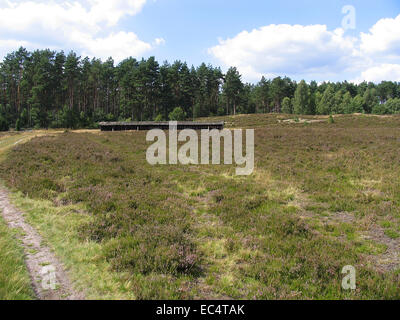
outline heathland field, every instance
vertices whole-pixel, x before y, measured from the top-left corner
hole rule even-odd
[[[13,203],[26,213],[26,220],[34,226],[66,267],[77,289],[84,291],[87,298],[138,299],[400,299],[400,117],[351,115],[333,117],[303,117],[294,119],[283,115],[245,115],[217,119],[226,121],[228,128],[255,128],[255,170],[251,176],[235,176],[235,165],[164,165],[150,166],[146,160],[146,132],[119,132],[79,131],[51,132],[14,145],[1,158],[0,177],[11,192]],[[348,291],[342,288],[342,267],[353,265],[357,272],[357,289]],[[0,141],[13,138],[13,144],[32,132],[0,137]]]

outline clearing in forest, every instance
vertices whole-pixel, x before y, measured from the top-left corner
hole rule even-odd
[[[235,166],[170,165],[150,166],[146,160],[146,132],[67,132],[35,138],[26,143],[15,145],[0,165],[1,178],[12,191],[12,202],[26,213],[26,221],[35,228],[69,271],[75,288],[84,289],[87,298],[158,299],[195,299],[199,298],[242,299],[398,299],[400,226],[400,163],[398,153],[400,145],[400,117],[337,116],[333,123],[326,118],[311,117],[309,122],[283,121],[282,115],[253,115],[214,119],[225,120],[229,128],[255,128],[255,170],[251,176],[235,176]],[[348,291],[342,289],[342,267],[353,265],[357,271],[357,290]]]

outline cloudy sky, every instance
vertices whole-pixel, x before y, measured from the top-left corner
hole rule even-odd
[[[105,59],[111,56],[118,62],[130,55],[137,58],[155,56],[159,61],[180,59],[196,66],[203,62],[220,66],[225,70],[230,66],[236,66],[243,75],[243,80],[256,83],[261,77],[288,76],[297,80],[349,80],[357,82],[365,80],[378,82],[382,80],[400,81],[400,0],[355,0],[351,1],[289,0],[128,0],[87,0],[81,1],[67,0],[0,0],[0,58],[22,45],[30,50],[46,48],[68,51],[74,50],[82,56],[97,57]]]

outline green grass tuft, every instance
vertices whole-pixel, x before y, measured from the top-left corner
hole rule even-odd
[[[6,224],[2,217],[0,215],[0,300],[31,300],[35,298],[34,293],[31,287],[31,282],[25,263],[23,250],[21,245],[17,239],[15,234]]]

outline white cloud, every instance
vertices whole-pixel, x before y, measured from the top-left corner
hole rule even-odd
[[[26,30],[27,26],[31,26],[34,24],[45,26],[52,29],[62,27],[66,25],[75,25],[98,28],[100,23],[105,23],[109,26],[114,26],[125,16],[131,16],[136,14],[141,11],[147,0],[110,0],[106,1],[102,0],[70,1],[53,1],[49,0],[35,1],[29,0],[23,1],[7,1],[0,4],[0,25],[6,26],[8,30]]]
[[[353,82],[359,83],[363,81],[379,83],[379,82],[387,80],[396,81],[400,81],[400,64],[383,64],[376,66],[372,67],[362,72],[360,77]]]
[[[303,26],[299,25],[269,25],[249,32],[243,31],[232,39],[220,40],[218,45],[208,51],[227,66],[237,66],[248,79],[263,73],[281,74],[290,72],[290,74],[316,74],[320,73],[324,75],[333,68],[343,70],[351,66],[351,59],[343,59],[343,56],[355,58],[357,54],[354,50],[354,39],[345,37],[342,30],[328,31],[326,26],[320,25]]]
[[[359,37],[346,36],[343,30],[339,28],[330,32],[325,25],[270,25],[249,31],[244,31],[231,38],[219,40],[219,44],[209,49],[209,53],[226,66],[236,66],[247,81],[258,81],[262,75],[270,76],[286,75],[299,79],[343,79],[353,77],[359,79],[376,79],[397,80],[396,75],[397,66],[400,65],[400,14],[396,19],[381,19],[366,33],[360,33]]]
[[[28,49],[29,50],[33,50],[37,48],[37,45],[28,41],[18,40],[12,40],[14,39],[8,40],[2,40],[0,37],[0,58],[1,58],[7,54],[12,52],[21,47],[21,46]]]
[[[157,45],[162,45],[166,43],[165,39],[161,38],[157,38],[154,40],[154,44]]]
[[[130,56],[139,56],[152,49],[152,45],[140,40],[134,32],[119,32],[110,34],[106,37],[93,38],[85,34],[75,33],[73,34],[74,42],[82,48],[82,54],[91,57],[101,58],[104,60],[111,56],[115,61],[120,61]]]
[[[0,46],[1,48],[5,48],[13,50],[16,48],[21,47],[19,46],[27,47],[31,46],[31,43],[27,41],[13,40],[4,40],[0,39]]]
[[[57,1],[45,0],[40,1],[26,0],[18,1],[0,1],[0,41],[19,42],[19,40],[33,39],[32,41],[42,43],[42,46],[75,49],[80,49],[82,54],[104,58],[112,55],[117,61],[128,56],[139,56],[151,50],[161,43],[159,38],[150,43],[140,40],[136,34],[132,32],[118,31],[118,23],[125,17],[134,15],[140,12],[147,0],[119,0],[107,1],[99,0],[73,1],[61,0]],[[1,47],[0,55],[7,53],[6,48]]]
[[[361,43],[360,47],[362,51],[366,54],[375,55],[383,55],[388,58],[400,58],[400,15],[393,19],[382,19],[377,22],[369,31],[369,33],[361,33]]]

